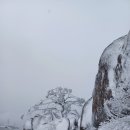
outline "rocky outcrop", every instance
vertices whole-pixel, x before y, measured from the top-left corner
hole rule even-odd
[[[113,118],[119,117],[120,118],[130,114],[130,32],[126,35],[116,40],[105,49],[100,59],[99,63],[99,67],[95,82],[95,87],[93,93],[92,113],[92,117],[93,125],[96,127],[98,127],[100,123],[109,120]]]

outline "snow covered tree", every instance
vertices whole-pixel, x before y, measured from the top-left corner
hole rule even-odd
[[[42,115],[40,114],[44,115],[51,115],[52,119],[55,117],[58,118],[58,115],[62,117],[66,117],[70,112],[77,114],[77,116],[79,116],[77,111],[79,111],[75,109],[78,107],[82,107],[85,101],[83,98],[79,98],[73,95],[72,94],[72,90],[70,89],[59,87],[57,87],[57,88],[49,90],[45,99],[40,101],[40,103],[36,104],[28,110],[28,114],[34,114],[34,112],[36,116],[36,113]],[[40,113],[39,112],[40,110]]]
[[[45,124],[52,122],[50,121],[55,121],[55,119],[58,119],[67,118],[71,120],[72,118],[76,120],[77,122],[80,117],[83,105],[84,105],[85,101],[83,98],[75,97],[77,96],[72,95],[72,90],[70,89],[59,87],[57,87],[57,88],[49,90],[45,98],[42,100],[37,104],[36,104],[29,109],[26,115],[27,118],[28,116],[29,122],[31,122],[33,124],[32,122],[36,122],[35,124],[40,124],[41,120],[42,122],[43,123],[47,123]],[[31,125],[31,130],[34,127],[36,127]]]
[[[58,88],[50,90],[47,95],[46,98],[51,100],[52,102],[56,104],[62,108],[61,111],[61,113],[63,117],[67,116],[67,115],[72,109],[72,105],[79,106],[83,106],[83,105],[85,101],[84,99],[80,98],[77,97],[72,95],[72,90],[70,89],[59,87]]]

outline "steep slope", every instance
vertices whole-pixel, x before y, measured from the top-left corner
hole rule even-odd
[[[117,117],[121,118],[127,115],[130,115],[130,33],[129,31],[128,35],[122,37],[116,40],[105,49],[100,59],[99,64],[99,69],[96,77],[95,86],[93,94],[92,114],[93,126],[98,127],[100,123],[109,120],[113,118],[117,118]]]

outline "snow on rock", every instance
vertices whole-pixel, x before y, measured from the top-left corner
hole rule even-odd
[[[120,118],[115,120],[111,120],[111,121],[107,123],[103,123],[99,128],[98,130],[130,130],[130,116],[122,118]]]
[[[83,130],[89,130],[92,125],[92,98],[91,98],[84,104],[81,117],[80,129]]]
[[[46,123],[40,122],[38,126],[36,126],[38,127],[33,130],[70,130],[69,127],[70,129],[70,124],[68,119],[64,118],[60,119],[59,119],[49,122],[50,123]]]
[[[54,122],[50,122],[52,123],[44,124],[42,123],[38,125],[38,127],[34,130],[56,130],[56,127]]]
[[[108,121],[111,119],[116,118],[121,118],[127,115],[130,115],[130,32],[126,35],[116,40],[105,49],[100,59],[98,72],[96,77],[95,86],[93,93],[93,97],[92,114],[93,126],[98,127],[101,122]]]
[[[28,119],[24,125],[23,129],[26,130],[31,130],[32,128],[31,123],[32,125],[32,122],[30,118],[29,121]]]
[[[56,126],[56,130],[69,130],[70,124],[69,120],[65,118],[61,118],[63,119],[57,123],[59,124]]]

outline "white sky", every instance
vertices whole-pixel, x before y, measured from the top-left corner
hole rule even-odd
[[[32,105],[38,102],[42,98],[44,97],[49,89],[59,86],[70,88],[72,88],[75,95],[88,99],[91,95],[94,86],[95,78],[98,68],[98,62],[101,54],[106,46],[110,44],[112,41],[121,36],[127,34],[130,28],[130,0],[111,0],[107,1],[103,0],[36,0],[0,0],[0,114],[6,113],[20,113],[24,112]]]

